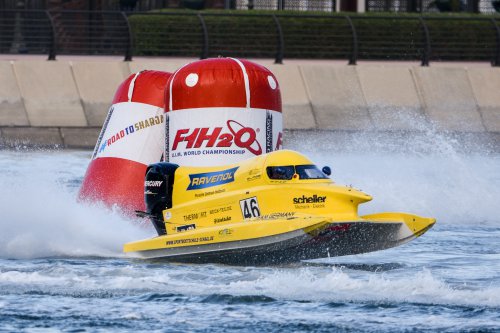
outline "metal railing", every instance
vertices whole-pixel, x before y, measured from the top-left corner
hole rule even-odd
[[[335,12],[337,8],[345,10],[345,4],[349,3],[354,8],[361,9],[361,3],[364,2],[364,9],[368,12],[384,12],[417,13],[448,12],[491,13],[500,12],[500,0],[106,0],[92,1],[74,0],[70,1],[66,0],[1,0],[0,9],[75,10],[99,10],[122,11],[146,11],[179,8],[202,9],[275,10],[329,12]]]
[[[274,58],[276,63],[282,63],[284,59],[301,58],[346,59],[352,66],[359,60],[419,60],[424,67],[437,60],[489,61],[494,66],[500,66],[500,16],[457,17],[328,15],[271,14],[191,12],[161,12],[129,13],[117,11],[54,11],[32,10],[0,10],[0,53],[23,54],[47,54],[49,60],[54,60],[57,55],[68,54],[99,55],[123,55],[128,62],[134,56],[196,56],[202,58],[224,56]]]
[[[53,10],[95,10],[124,11],[131,12],[136,11],[140,12],[165,9],[178,9],[182,8],[195,9],[225,9],[230,10],[234,9],[243,10],[283,10],[306,11],[321,11],[332,12],[336,11],[337,0],[108,0],[90,1],[74,0],[70,1],[24,0],[0,0],[0,10],[4,9]]]
[[[367,12],[406,12],[425,13],[440,12],[444,13],[449,12],[463,12],[476,13],[491,14],[496,12],[500,12],[500,0],[365,0],[365,7]]]

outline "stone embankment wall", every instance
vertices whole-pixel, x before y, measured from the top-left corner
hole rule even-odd
[[[366,64],[353,66],[332,62],[292,62],[282,65],[275,65],[262,61],[277,77],[282,90],[284,122],[285,130],[327,130],[335,132],[358,132],[419,133],[430,127],[438,131],[500,137],[500,68],[454,64],[447,66],[422,67],[410,64]],[[93,147],[117,87],[129,74],[144,69],[156,69],[172,72],[188,61],[180,59],[152,60],[138,60],[128,63],[117,60],[62,60],[54,61],[22,60],[0,60],[0,146],[27,144],[84,148]]]

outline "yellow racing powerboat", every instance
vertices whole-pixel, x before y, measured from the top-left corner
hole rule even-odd
[[[125,244],[124,251],[145,258],[162,258],[170,261],[183,262],[241,264],[280,264],[325,257],[357,254],[385,249],[403,244],[421,235],[434,225],[435,219],[404,213],[388,212],[358,216],[358,205],[371,200],[371,196],[353,188],[335,184],[329,177],[330,170],[327,166],[321,170],[306,157],[296,151],[282,150],[258,156],[236,164],[216,167],[185,167],[163,162],[150,165],[146,171],[145,190],[146,212],[137,212],[142,216],[150,218],[158,233],[157,237]]]

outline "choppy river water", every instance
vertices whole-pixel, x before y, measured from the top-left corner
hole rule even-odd
[[[152,236],[155,232],[102,207],[82,205],[76,202],[75,197],[90,157],[90,151],[42,151],[12,150],[0,152],[0,332],[94,332],[98,331],[163,332],[334,332],[374,332],[429,331],[500,332],[500,155],[486,152],[457,153],[452,149],[397,152],[337,151],[319,150],[302,142],[298,147],[320,165],[327,164],[333,168],[332,178],[339,183],[351,184],[374,196],[374,200],[360,209],[362,213],[390,210],[411,212],[438,218],[436,226],[423,236],[401,247],[369,254],[318,260],[312,262],[278,267],[235,267],[219,265],[193,265],[147,262],[125,258],[120,250],[124,242]]]

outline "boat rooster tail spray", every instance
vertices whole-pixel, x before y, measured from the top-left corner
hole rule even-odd
[[[230,58],[215,58],[197,61],[186,65],[177,70],[169,79],[165,91],[166,128],[165,161],[185,166],[213,166],[233,163],[282,148],[282,109],[280,89],[275,76],[267,68],[246,60]]]
[[[79,192],[79,199],[84,201],[101,202],[110,207],[117,205],[125,214],[131,214],[136,210],[144,210],[144,177],[147,165],[161,160],[164,149],[165,126],[164,101],[164,90],[171,73],[156,71],[142,71],[128,77],[118,88],[100,134]]]

